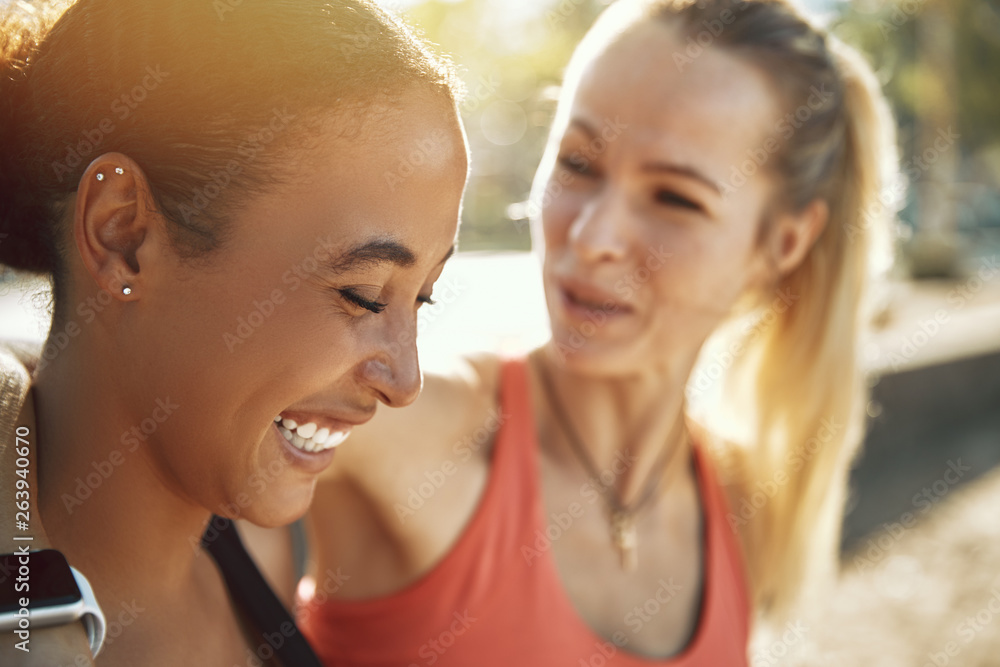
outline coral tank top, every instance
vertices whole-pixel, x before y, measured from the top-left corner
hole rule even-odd
[[[496,436],[490,473],[479,507],[452,549],[425,575],[399,592],[375,599],[343,601],[316,594],[308,578],[299,585],[298,623],[327,667],[366,666],[393,667],[450,666],[505,667],[601,666],[630,667],[713,667],[746,665],[750,613],[744,569],[736,539],[725,520],[727,506],[707,457],[697,445],[693,448],[703,512],[704,573],[699,620],[689,644],[679,653],[667,659],[648,659],[628,652],[628,630],[607,638],[599,637],[577,613],[561,583],[551,549],[532,552],[547,527],[540,486],[537,458],[538,452],[525,359],[507,360],[502,369],[501,402],[506,419]]]

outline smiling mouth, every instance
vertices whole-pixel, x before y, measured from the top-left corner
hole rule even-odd
[[[563,298],[568,305],[585,311],[605,313],[607,315],[627,313],[633,311],[630,305],[620,302],[607,293],[590,287],[569,282],[563,282],[559,287]]]
[[[325,420],[319,418],[306,422],[300,423],[292,418],[279,416],[273,418],[279,432],[295,448],[308,453],[319,453],[336,447],[344,442],[351,433],[352,425],[346,424],[320,426]]]
[[[568,290],[564,290],[564,294],[566,298],[571,304],[591,310],[605,310],[605,304],[600,302],[584,298]]]

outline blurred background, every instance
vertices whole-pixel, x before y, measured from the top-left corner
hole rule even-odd
[[[760,630],[751,655],[751,665],[1000,665],[1000,362],[1000,9],[1000,0],[803,0],[803,4],[836,34],[865,53],[875,67],[898,120],[899,146],[908,188],[895,229],[896,254],[873,333],[863,352],[873,388],[868,437],[853,474],[842,548],[842,579],[836,594],[802,613],[806,636],[790,641]],[[518,353],[546,339],[547,323],[536,257],[532,254],[526,202],[554,110],[562,72],[574,47],[607,3],[600,0],[383,0],[383,5],[401,12],[457,62],[469,93],[462,107],[472,151],[472,170],[460,239],[461,253],[450,263],[435,292],[439,305],[421,310],[420,348],[427,366],[444,363],[458,353],[487,349]],[[45,285],[16,283],[8,277],[0,286],[0,337],[44,338],[47,329]],[[955,138],[943,152],[933,145],[943,131]],[[943,308],[948,322],[936,328],[928,324]]]

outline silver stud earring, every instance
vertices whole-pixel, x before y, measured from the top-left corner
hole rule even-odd
[[[122,291],[123,295],[129,295],[133,292],[132,291],[131,287],[127,286],[123,286]]]
[[[115,169],[115,173],[119,175],[123,175],[124,173],[124,169],[120,167],[116,167]]]
[[[103,181],[105,177],[103,173],[97,173],[96,178],[96,180],[101,181]]]

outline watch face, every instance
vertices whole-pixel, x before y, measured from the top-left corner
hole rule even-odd
[[[0,614],[19,611],[22,598],[27,598],[29,610],[73,604],[83,599],[72,572],[63,554],[55,550],[32,551],[27,554],[7,554],[0,557]]]

